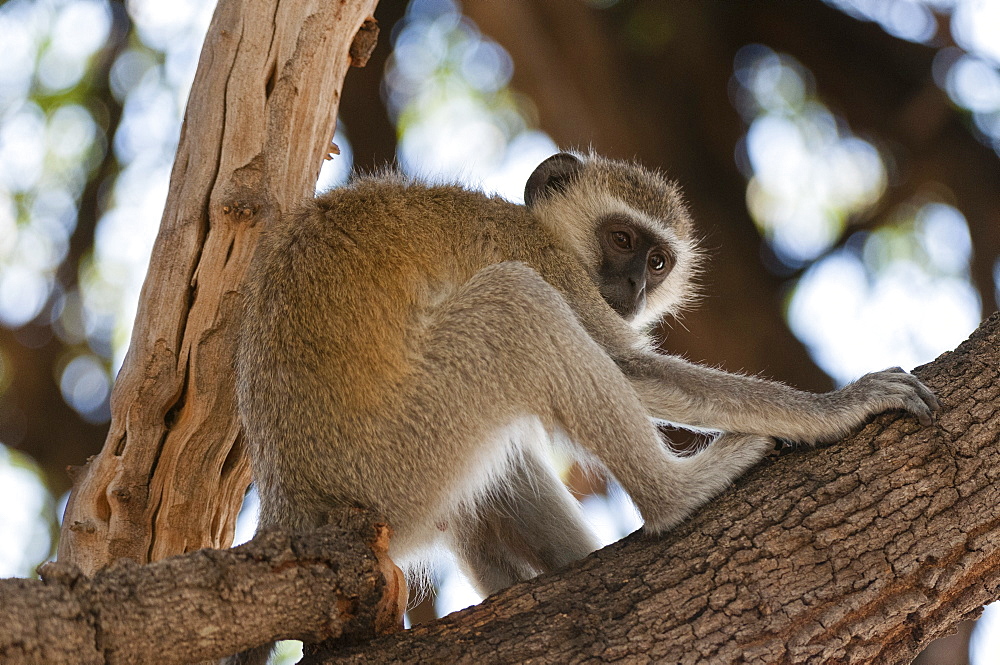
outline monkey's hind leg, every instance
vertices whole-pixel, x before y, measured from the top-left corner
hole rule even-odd
[[[472,507],[460,510],[451,522],[448,538],[461,566],[479,592],[487,596],[520,581],[564,566],[585,556],[601,546],[584,520],[577,501],[573,498],[546,461],[540,457],[545,452],[526,446],[507,477],[493,486]]]
[[[721,440],[692,458],[680,458],[665,447],[630,379],[584,328],[565,298],[528,266],[513,261],[484,268],[442,302],[426,312],[422,328],[413,334],[414,371],[372,425],[372,442],[388,462],[370,470],[367,456],[338,457],[338,465],[357,464],[358,469],[336,475],[344,493],[383,512],[396,530],[393,558],[440,535],[440,528],[467,507],[489,496],[489,488],[502,487],[514,470],[514,485],[523,485],[515,505],[529,515],[526,529],[504,529],[508,545],[553,521],[541,516],[568,512],[554,507],[556,492],[547,490],[531,509],[527,487],[538,478],[518,467],[518,457],[531,450],[520,441],[498,438],[497,434],[522,418],[538,417],[549,430],[562,430],[573,443],[597,459],[617,478],[639,509],[650,530],[661,531],[675,525],[766,453],[761,438]],[[533,557],[552,567],[563,564],[558,551],[537,546],[516,548],[520,554],[484,564],[482,586],[490,591],[508,577],[520,578],[534,571]],[[567,550],[581,556],[594,542],[581,546],[576,521],[570,521]],[[465,547],[465,556],[482,558],[484,543],[477,541]],[[476,529],[496,524],[496,512],[468,534],[478,538]],[[540,505],[537,519],[529,516]]]

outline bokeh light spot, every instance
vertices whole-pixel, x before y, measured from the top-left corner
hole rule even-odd
[[[75,358],[67,364],[60,377],[60,389],[65,400],[71,406],[85,419],[91,422],[103,422],[107,419],[106,414],[111,385],[109,376],[101,360],[94,355],[86,354]]]

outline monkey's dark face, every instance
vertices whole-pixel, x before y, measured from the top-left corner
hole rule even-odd
[[[607,303],[623,318],[630,321],[644,311],[648,295],[660,285],[671,271],[675,261],[672,253],[666,244],[625,216],[613,215],[601,222],[596,229],[601,253],[601,263],[598,269],[599,291]]]

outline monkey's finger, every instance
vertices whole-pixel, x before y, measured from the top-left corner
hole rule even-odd
[[[925,426],[930,426],[933,422],[933,411],[931,406],[920,392],[915,390],[906,390],[899,393],[902,408],[916,416],[921,424]],[[912,386],[906,386],[908,389]]]
[[[890,373],[888,378],[903,384],[914,391],[921,401],[933,412],[941,411],[941,403],[931,390],[914,375],[907,372],[902,372],[896,373],[896,367],[891,370],[886,370]]]
[[[925,426],[931,426],[933,423],[933,413],[924,404],[922,409],[917,409],[913,408],[909,409],[918,419],[921,425]]]
[[[937,412],[942,409],[942,405],[940,401],[932,391],[921,383],[919,386],[919,394],[921,398],[928,406],[932,412]]]

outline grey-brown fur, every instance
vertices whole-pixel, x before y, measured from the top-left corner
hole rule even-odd
[[[634,500],[651,532],[667,531],[769,452],[775,435],[808,443],[834,440],[879,411],[900,407],[929,422],[937,400],[914,376],[895,369],[874,373],[841,390],[823,395],[807,394],[773,382],[713,370],[652,351],[643,326],[683,305],[699,262],[693,226],[675,185],[637,165],[580,155],[549,164],[559,178],[539,177],[529,182],[530,208],[453,186],[430,186],[392,175],[365,177],[316,198],[266,231],[248,274],[248,304],[237,360],[237,397],[261,502],[261,527],[318,527],[330,507],[364,505],[386,515],[395,531],[390,554],[402,562],[436,541],[450,546],[484,594],[583,556],[598,546],[570,496],[548,467],[538,427],[571,442],[571,448],[609,470]],[[647,312],[629,324],[603,301],[596,282],[595,220],[610,208],[630,216],[674,253],[677,264],[648,300]],[[677,457],[663,444],[651,418],[727,432],[694,457]],[[261,651],[241,662],[260,662]]]

